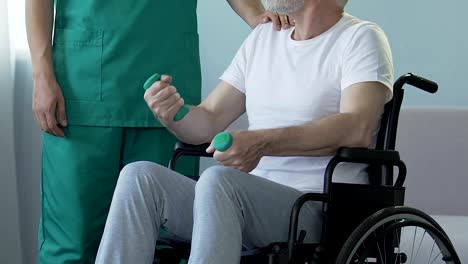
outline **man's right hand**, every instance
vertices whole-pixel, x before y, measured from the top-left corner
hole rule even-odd
[[[159,121],[166,126],[172,123],[175,116],[180,109],[184,104],[184,100],[183,100],[175,87],[171,85],[172,77],[167,75],[162,75],[160,81],[155,82],[149,89],[147,89],[144,95],[144,98],[147,104]]]
[[[35,115],[36,121],[40,129],[53,135],[61,137],[64,137],[64,130],[57,124],[59,124],[63,127],[67,127],[67,120],[65,108],[65,104],[63,94],[54,76],[52,75],[39,75],[34,78],[34,84],[32,108]]]

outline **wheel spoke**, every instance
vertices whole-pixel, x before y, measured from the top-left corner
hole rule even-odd
[[[430,261],[432,257],[433,252],[435,245],[435,239],[434,241],[431,249],[431,253],[429,257],[428,263],[430,263]]]
[[[379,244],[379,241],[377,239],[378,237],[375,231],[373,233],[376,239],[375,239],[377,246],[378,251],[380,256],[380,259],[384,262],[385,262],[385,258],[384,260],[382,254]]]
[[[440,254],[441,256],[441,252],[439,252],[435,257],[431,263],[431,264],[435,262],[434,261],[439,257]]]
[[[421,247],[422,243],[424,239],[424,237],[427,232],[426,230],[425,230],[420,241],[420,242],[417,252],[416,250],[415,259],[416,260]]]
[[[401,244],[400,237],[399,233],[401,233],[401,229],[397,229],[399,228],[395,229],[395,233],[397,238],[398,244],[398,258],[395,258],[395,263],[393,264],[396,264],[398,259],[400,259],[400,264],[401,264],[401,256],[400,252]]]
[[[398,258],[395,258],[395,260],[394,264],[396,264],[399,257],[400,261],[400,264],[401,264],[401,255],[400,253],[401,243],[399,235],[399,230],[397,229],[395,229],[395,233],[397,238],[398,248]]]
[[[358,264],[363,263],[367,263],[367,257],[366,259],[364,255],[361,257],[359,257],[359,259]],[[365,241],[362,243],[363,251],[365,253],[366,250]]]
[[[384,263],[387,263],[386,259],[387,261],[386,251],[387,247],[386,249],[386,241],[387,239],[385,235],[384,238],[383,244],[384,252]]]
[[[415,239],[416,237],[417,228],[415,226],[414,231],[413,242],[412,247],[410,260],[410,264],[412,263],[414,250]]]

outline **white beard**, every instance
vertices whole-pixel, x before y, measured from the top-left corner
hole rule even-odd
[[[298,11],[304,6],[304,1],[306,0],[266,0],[266,9],[270,11],[275,12],[282,14],[289,14],[294,13]]]

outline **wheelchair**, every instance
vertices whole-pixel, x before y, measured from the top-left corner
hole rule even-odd
[[[382,117],[375,149],[355,148],[341,148],[329,163],[325,171],[323,193],[305,193],[294,204],[290,215],[289,240],[272,243],[268,247],[242,251],[241,264],[290,264],[335,263],[339,264],[362,263],[446,263],[461,264],[460,260],[449,238],[439,224],[428,215],[416,209],[404,206],[406,167],[395,147],[399,113],[404,95],[404,85],[408,84],[430,93],[436,93],[439,87],[436,83],[414,74],[409,73],[400,77],[394,84],[393,99],[387,103]],[[319,201],[323,203],[322,210],[323,223],[321,237],[319,243],[304,243],[305,231],[298,232],[298,219],[301,208],[307,201]],[[164,264],[185,264],[190,254],[190,244],[168,234],[161,236],[157,243],[155,263]],[[337,183],[332,181],[333,173],[338,164],[342,162],[368,164],[367,170],[369,177],[369,185]],[[177,161],[182,156],[192,156],[211,157],[205,151],[208,145],[189,145],[178,141],[169,165],[170,169],[175,170]],[[394,167],[398,167],[398,174],[394,182]],[[199,177],[190,177],[196,180]]]

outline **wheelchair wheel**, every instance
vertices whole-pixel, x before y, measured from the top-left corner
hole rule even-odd
[[[461,264],[460,260],[455,251],[454,247],[441,227],[428,215],[416,209],[407,207],[389,207],[381,210],[369,217],[350,235],[339,254],[336,260],[336,264],[365,263],[377,263],[382,264],[386,263],[397,264],[407,263],[411,264],[434,263],[446,263]]]

